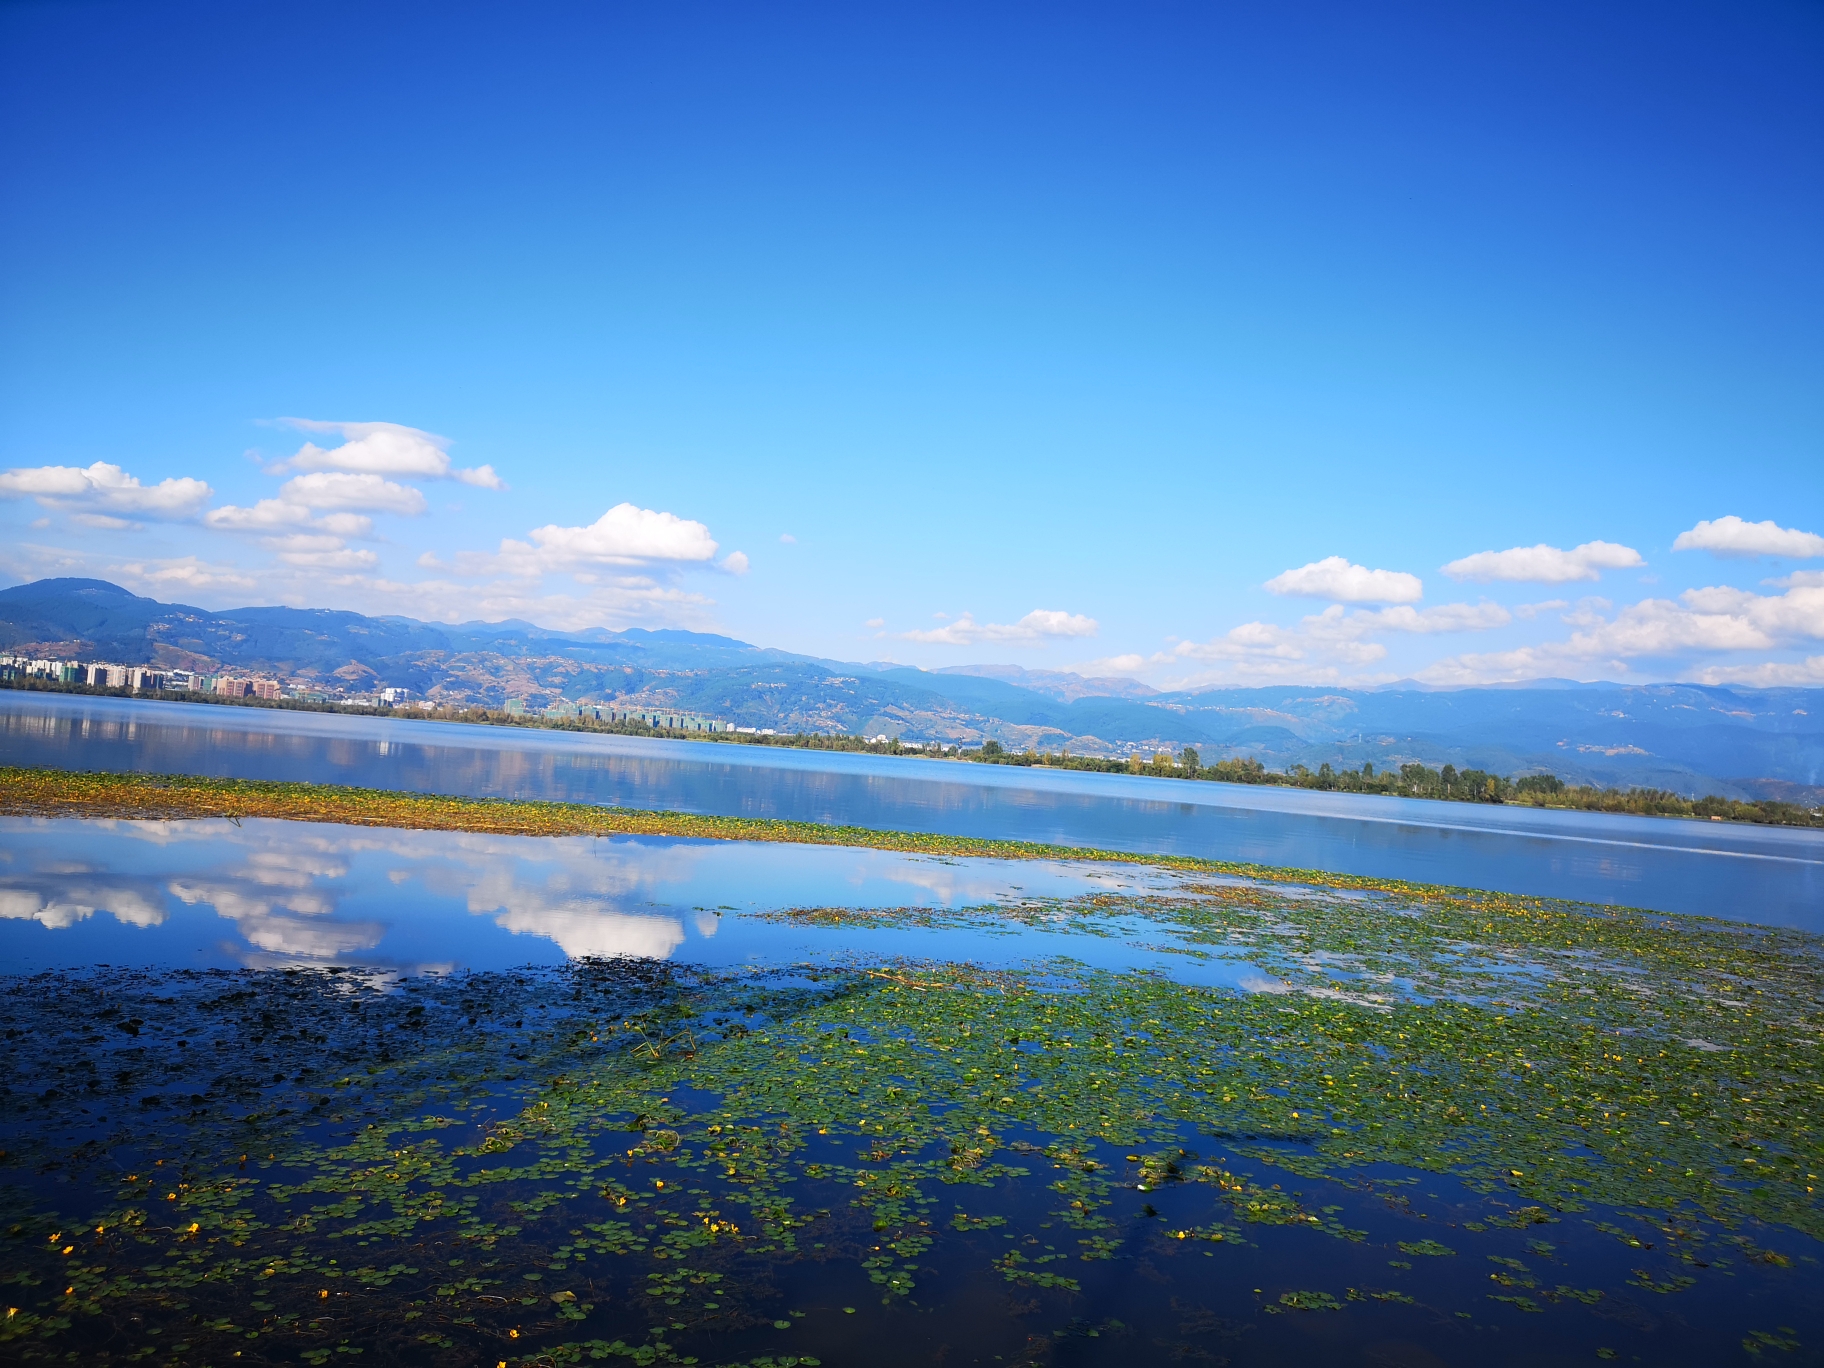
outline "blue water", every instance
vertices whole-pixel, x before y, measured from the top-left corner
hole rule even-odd
[[[1108,969],[1147,968],[1192,983],[1246,987],[1259,973],[1242,958],[1216,961],[1158,950],[1165,937],[1156,927],[1135,925],[1130,936],[1070,936],[1065,928],[1014,928],[976,917],[972,926],[813,926],[755,915],[796,907],[955,909],[1036,904],[1100,893],[1176,892],[1177,876],[1139,866],[1044,861],[960,860],[854,848],[646,837],[534,837],[396,830],[268,820],[97,821],[0,817],[0,971],[22,973],[95,965],[183,969],[349,965],[402,976],[555,964],[582,957],[672,959],[719,966],[837,961],[850,954],[1012,965],[1061,954]]]
[[[1158,779],[966,765],[962,763],[319,714],[16,693],[0,695],[0,760],[10,764],[328,782],[456,795],[546,799],[1037,841],[1146,853],[1172,853],[1492,889],[1824,930],[1824,831],[1495,807]]]

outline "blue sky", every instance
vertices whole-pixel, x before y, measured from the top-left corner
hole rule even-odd
[[[685,626],[832,657],[1129,672],[1156,684],[1607,678],[1824,684],[1824,11],[1815,5],[739,6],[58,3],[0,8],[0,574],[89,574],[210,608],[271,601],[452,620],[517,616],[557,626]]]

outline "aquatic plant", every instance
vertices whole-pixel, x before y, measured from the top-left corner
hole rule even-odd
[[[1802,1309],[1746,1320],[1815,1290],[1820,1160],[1820,941],[1797,933],[1487,894],[1216,879],[1175,890],[943,913],[982,925],[1024,917],[1075,935],[1151,929],[1195,956],[1245,956],[1264,976],[1254,993],[1189,988],[1157,974],[1099,972],[1061,960],[1017,971],[901,961],[719,974],[633,962],[393,982],[351,971],[138,974],[109,971],[11,980],[0,1010],[15,1064],[5,1120],[7,1352],[16,1357],[147,1357],[160,1362],[323,1361],[362,1348],[428,1362],[782,1362],[776,1336],[807,1361],[841,1345],[852,1316],[880,1330],[990,1278],[1008,1300],[982,1330],[1008,1362],[1030,1353],[1029,1318],[1050,1318],[1049,1342],[1107,1343],[1112,1362],[1237,1335],[1302,1335],[1315,1322],[1372,1315],[1422,1337],[1443,1311],[1477,1326],[1542,1317],[1576,1340],[1590,1310],[1757,1286],[1705,1318],[1732,1352],[1775,1353],[1813,1332]],[[1124,1267],[1158,1267],[1171,1295],[1205,1298],[1252,1275],[1260,1290],[1162,1336]],[[1122,1320],[1086,1323],[1074,1308],[1122,1287]],[[1650,1315],[1599,1329],[1611,1343],[1649,1334]],[[925,911],[863,914],[899,924]]]

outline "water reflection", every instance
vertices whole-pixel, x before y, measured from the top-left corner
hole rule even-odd
[[[562,800],[1187,854],[1814,927],[1824,923],[1824,832],[1529,810],[1126,777],[1004,769],[951,763],[369,718],[48,695],[0,694],[0,759],[12,764],[316,781],[459,795]]]
[[[312,964],[359,964],[415,972],[456,967],[499,968],[585,957],[687,958],[708,963],[783,962],[840,951],[865,936],[872,951],[1005,959],[1030,953],[984,932],[832,932],[741,918],[740,913],[794,906],[955,908],[1021,899],[1170,886],[1171,876],[1135,867],[941,859],[854,849],[640,838],[537,838],[356,828],[270,821],[98,822],[0,818],[0,963],[16,971],[97,963],[173,966]]]

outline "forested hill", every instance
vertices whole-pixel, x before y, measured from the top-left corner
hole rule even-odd
[[[675,707],[748,726],[967,742],[989,738],[1011,748],[1102,754],[1196,746],[1208,760],[1252,755],[1273,768],[1447,763],[1507,775],[1547,770],[1573,782],[1816,802],[1824,779],[1824,690],[1746,690],[1677,685],[1567,685],[1462,690],[1267,688],[1157,694],[1136,683],[988,664],[937,671],[826,660],[760,647],[723,636],[679,631],[555,632],[524,622],[436,624],[338,611],[261,607],[216,611],[140,597],[102,580],[56,579],[0,590],[0,652],[210,669],[225,667],[354,691],[399,684],[439,700],[499,707],[516,697],[535,710],[565,699]]]

